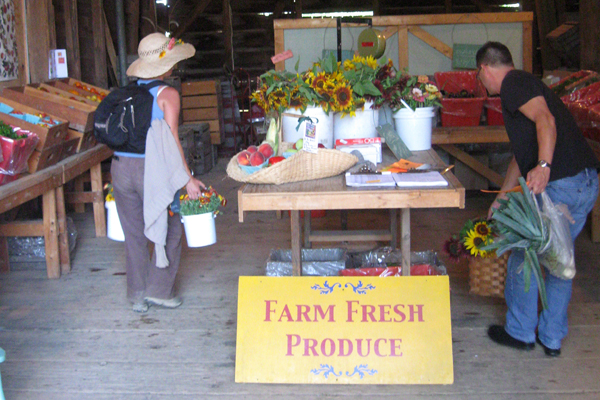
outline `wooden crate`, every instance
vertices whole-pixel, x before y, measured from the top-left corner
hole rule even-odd
[[[210,81],[204,81],[186,82],[181,85],[182,103],[182,112],[184,124],[206,122],[210,125],[211,139],[211,143],[216,145],[222,143],[223,135],[223,118],[221,88],[219,80],[212,80]]]
[[[35,150],[28,160],[29,172],[33,173],[55,164],[60,161],[63,149],[63,143],[47,148],[41,151]]]
[[[67,135],[68,121],[62,119],[53,115],[46,113],[49,117],[60,123],[51,127],[45,127],[33,124],[12,116],[8,114],[0,113],[0,119],[6,123],[35,133],[39,139],[36,149],[41,151],[46,148],[54,146],[63,142]],[[18,102],[5,97],[0,97],[0,103],[3,103],[11,107],[16,111],[33,115],[40,114],[40,111],[34,108],[29,107]]]
[[[62,97],[68,99],[77,101],[88,104],[94,107],[98,106],[99,102],[89,99],[82,95],[69,92],[70,88],[68,86],[61,82],[52,81],[49,83],[42,83],[38,84],[39,90],[48,92]],[[68,87],[56,87],[62,85],[66,86]]]
[[[15,101],[51,115],[55,115],[69,122],[70,128],[80,132],[87,132],[93,130],[94,118],[94,112],[97,107],[89,104],[73,100],[54,94],[42,91],[38,89],[39,85],[33,84],[27,86],[13,87],[5,88],[2,93],[5,97],[9,97]]]
[[[83,89],[70,85],[60,80],[55,80],[51,81],[45,82],[45,84],[53,87],[63,92],[67,92],[69,94],[74,95],[80,98],[88,100],[88,104],[94,105],[98,106],[102,98],[101,95],[95,95],[92,93]]]
[[[67,139],[69,140],[74,139],[78,139],[78,143],[76,153],[82,152],[91,148],[95,146],[97,142],[95,137],[93,131],[83,132],[79,132],[68,128]]]
[[[70,86],[74,87],[78,89],[77,85],[80,85],[96,91],[104,96],[106,96],[111,92],[107,90],[97,86],[72,78],[68,77],[70,78],[66,78],[58,79],[58,81],[62,82]],[[88,93],[92,93],[94,92],[90,92]]]
[[[79,149],[81,138],[75,137],[77,138],[73,138],[69,139],[69,138],[63,142],[61,154],[61,160],[71,156],[79,152],[78,148]]]

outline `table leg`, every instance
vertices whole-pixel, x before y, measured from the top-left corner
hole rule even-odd
[[[96,237],[106,237],[106,219],[103,196],[99,196],[99,199],[95,199],[93,203],[94,219],[96,233]],[[97,193],[103,193],[102,176],[101,163],[98,163],[90,169],[92,192]]]
[[[402,276],[410,276],[410,215],[410,208],[401,208],[401,243],[402,265]]]
[[[58,228],[56,210],[56,189],[51,189],[43,194],[43,225],[45,245],[47,273],[48,278],[60,278],[61,273],[59,256],[58,235]]]
[[[291,222],[291,244],[292,266],[292,276],[301,276],[302,274],[301,244],[301,233],[300,210],[290,210]]]
[[[390,209],[390,226],[391,242],[391,246],[392,250],[397,248],[398,240],[397,242],[398,234],[398,220],[397,209]]]
[[[305,209],[304,214],[304,248],[311,248],[310,236],[311,232],[311,211],[306,211]]]
[[[71,269],[70,264],[70,258],[68,238],[69,237],[66,220],[66,216],[64,192],[63,185],[56,188],[56,205],[58,224],[59,258],[60,256],[61,273],[69,273]]]
[[[0,273],[6,273],[10,272],[9,254],[8,247],[7,238],[3,236],[0,236]]]

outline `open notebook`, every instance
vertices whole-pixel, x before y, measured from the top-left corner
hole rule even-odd
[[[408,173],[395,173],[369,174],[354,174],[346,173],[346,185],[354,187],[391,187],[395,186],[402,187],[441,187],[448,186],[448,182],[444,178],[438,171],[429,171],[431,172]]]

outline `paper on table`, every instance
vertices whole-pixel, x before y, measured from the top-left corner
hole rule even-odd
[[[396,186],[396,182],[392,174],[388,173],[376,174],[356,174],[346,173],[346,185],[354,187],[363,187],[392,186],[390,187]]]
[[[397,186],[402,187],[437,187],[448,186],[448,182],[444,178],[438,171],[430,171],[432,172],[411,173],[407,173],[391,174],[396,182]]]

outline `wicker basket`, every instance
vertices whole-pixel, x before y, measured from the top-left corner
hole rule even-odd
[[[488,258],[474,257],[469,260],[469,277],[470,293],[485,296],[491,296],[504,298],[504,290],[507,267],[507,262],[510,252],[506,252],[502,256],[495,258]]]
[[[321,149],[321,147],[316,154],[303,151],[297,153],[285,160],[251,174],[248,174],[241,170],[237,162],[237,154],[228,162],[227,171],[228,176],[237,181],[241,182],[257,184],[279,184],[325,178],[337,175],[345,171],[357,163],[359,159],[355,156],[338,150]],[[282,143],[282,150],[289,148],[293,144]]]

